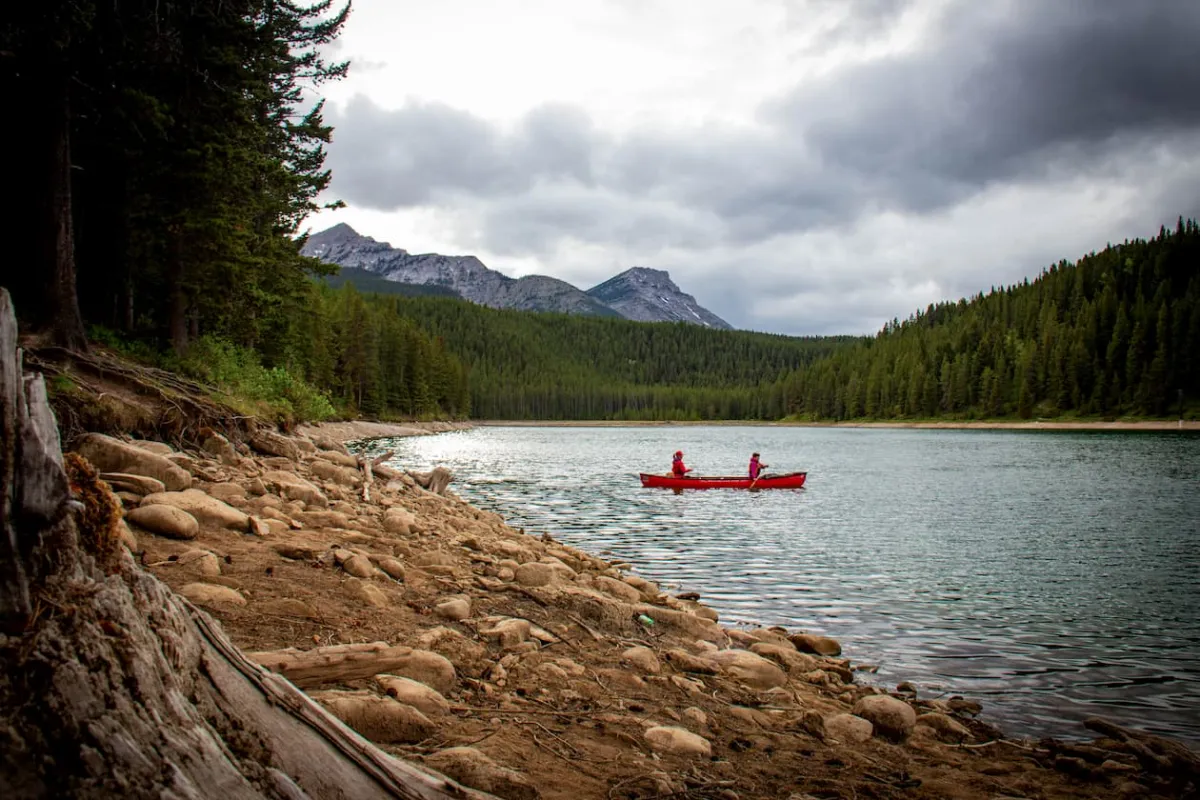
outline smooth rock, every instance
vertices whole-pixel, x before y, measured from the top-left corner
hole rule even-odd
[[[942,742],[954,743],[961,743],[971,739],[972,735],[969,729],[951,717],[937,712],[932,712],[919,715],[916,719],[916,725],[931,728]]]
[[[75,451],[89,460],[100,472],[126,473],[150,477],[161,481],[167,489],[172,491],[186,489],[191,486],[192,479],[189,473],[162,455],[155,454],[102,434],[89,433],[79,437]]]
[[[335,452],[348,455],[348,452],[343,444],[335,439],[323,434],[310,434],[309,437],[319,450],[326,451]]]
[[[127,520],[153,533],[170,538],[188,540],[196,538],[199,532],[199,523],[192,515],[180,508],[168,505],[149,504],[130,510],[126,515]]]
[[[187,566],[205,576],[214,577],[221,574],[220,561],[216,555],[206,550],[198,549],[192,549],[180,555],[176,563],[182,566]]]
[[[505,619],[495,623],[492,627],[479,630],[480,636],[488,640],[498,642],[503,649],[514,647],[524,642],[530,637],[532,627],[529,621],[522,619]]]
[[[378,561],[378,567],[390,577],[398,581],[404,581],[405,577],[405,568],[403,563],[393,558],[383,558]]]
[[[643,646],[635,646],[624,651],[621,656],[622,660],[636,667],[644,672],[652,674],[656,674],[660,671],[661,667],[660,663],[653,650]]]
[[[701,656],[695,656],[681,649],[676,648],[665,651],[664,656],[669,663],[679,671],[700,674],[716,675],[720,670],[720,665],[713,659]]]
[[[174,449],[162,442],[147,440],[135,439],[131,441],[132,445],[150,453],[164,456],[171,455],[175,453]]]
[[[793,634],[789,638],[798,651],[827,656],[838,656],[841,652],[841,646],[837,641],[831,638],[809,634]]]
[[[774,661],[791,673],[798,674],[809,672],[820,668],[820,662],[813,656],[798,652],[790,643],[786,646],[758,641],[752,644],[749,648],[751,652]]]
[[[354,554],[343,562],[341,565],[344,571],[353,576],[359,578],[369,578],[374,574],[375,569],[368,557],[360,554]]]
[[[865,742],[873,736],[874,726],[870,721],[861,717],[845,713],[832,715],[824,720],[824,727],[826,735],[840,742],[855,744]]]
[[[453,747],[434,753],[424,758],[425,764],[464,785],[509,800],[537,800],[539,793],[535,786],[527,778],[516,771],[500,765],[473,747]]]
[[[683,710],[682,715],[683,720],[688,722],[697,727],[707,727],[708,723],[708,719],[706,714],[702,709],[692,706]]]
[[[437,615],[445,619],[456,621],[466,619],[470,617],[470,604],[466,599],[460,598],[455,598],[438,604],[434,607]]]
[[[245,606],[247,602],[244,596],[239,592],[231,588],[214,584],[200,583],[190,583],[183,586],[179,591],[186,598],[192,602],[201,605],[215,605],[230,604],[240,606]]]
[[[309,506],[323,508],[328,505],[328,500],[321,490],[313,484],[291,472],[280,470],[271,470],[263,473],[262,480],[265,485],[272,488],[283,497],[289,500],[302,502]]]
[[[442,655],[426,650],[414,649],[404,661],[402,665],[392,668],[390,673],[417,681],[431,687],[444,695],[457,685],[457,675],[454,665]]]
[[[102,472],[99,477],[110,484],[115,491],[129,491],[141,496],[166,491],[165,483],[155,478],[130,473],[108,472]]]
[[[908,703],[887,695],[872,695],[862,698],[853,706],[852,713],[871,722],[877,734],[892,739],[903,740],[910,734],[916,723],[916,713]]]
[[[367,581],[363,581],[358,578],[350,578],[344,584],[346,591],[352,597],[365,605],[384,608],[390,604],[386,594],[377,586]]]
[[[346,528],[349,524],[349,519],[346,514],[337,511],[320,510],[316,511],[302,511],[295,514],[295,519],[300,522],[306,527],[317,528]]]
[[[369,692],[327,690],[308,692],[311,697],[360,734],[373,742],[391,744],[414,744],[430,737],[437,731],[437,726],[416,708],[397,701],[390,697],[382,697]]]
[[[641,598],[641,593],[635,588],[624,582],[605,576],[598,576],[592,581],[594,586],[619,599],[631,602],[640,602]]]
[[[361,482],[360,474],[352,470],[332,464],[323,460],[314,460],[310,466],[311,472],[322,479],[348,487],[358,486]]]
[[[200,524],[226,528],[244,532],[248,530],[249,518],[247,514],[196,489],[190,489],[179,492],[167,492],[148,495],[143,499],[141,509],[148,505],[161,504],[179,508],[191,514]]]
[[[708,657],[720,665],[722,672],[752,688],[763,690],[785,685],[788,677],[779,666],[765,658],[747,650],[733,649],[716,652]]]
[[[559,564],[550,564],[542,562],[529,562],[519,565],[515,571],[515,581],[523,586],[532,587],[542,586],[563,580],[565,571],[570,572],[569,568]]]
[[[210,496],[227,503],[233,500],[242,500],[246,498],[247,494],[246,490],[239,484],[232,482],[225,482],[215,484],[208,488],[207,492]]]
[[[444,714],[450,710],[450,704],[442,694],[426,684],[405,677],[383,674],[375,676],[374,680],[386,694],[400,702],[416,708],[426,715],[433,716]]]
[[[221,434],[215,432],[211,432],[200,444],[202,451],[217,458],[223,465],[234,465],[238,463],[237,452],[229,440]]]
[[[655,751],[683,755],[693,755],[707,757],[711,757],[712,751],[710,742],[703,737],[681,728],[673,726],[656,726],[645,731],[644,737],[649,746]]]

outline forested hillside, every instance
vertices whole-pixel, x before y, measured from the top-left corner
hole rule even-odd
[[[1195,221],[1180,220],[1174,231],[1163,229],[1154,239],[1128,241],[1070,263],[1055,264],[1035,279],[954,303],[933,305],[903,321],[887,325],[875,338],[796,371],[786,382],[789,412],[809,419],[949,417],[970,418],[1142,415],[1155,417],[1178,412],[1181,402],[1193,417],[1200,397],[1200,230]]]
[[[717,330],[681,323],[641,323],[626,320],[498,310],[450,300],[423,298],[395,298],[395,307],[441,341],[469,367],[471,414],[478,418],[509,419],[778,419],[786,413],[784,378],[799,367],[825,357],[859,339],[855,337],[798,338],[747,332]]]
[[[311,387],[298,385],[307,377],[349,413],[446,415],[466,413],[458,363],[416,327],[383,310],[387,304],[320,289],[310,278],[331,269],[301,255],[298,231],[331,180],[323,161],[332,132],[308,93],[346,74],[347,64],[326,59],[350,12],[349,2],[269,0],[181,3],[138,0],[116,3],[83,0],[7,5],[0,23],[0,84],[11,107],[21,110],[21,123],[8,126],[14,155],[7,195],[18,200],[3,217],[16,235],[6,236],[4,283],[12,292],[24,326],[75,352],[87,351],[87,330],[109,342],[260,400],[278,401],[280,410],[333,410]]]

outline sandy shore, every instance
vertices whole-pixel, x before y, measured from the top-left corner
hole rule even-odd
[[[1004,422],[997,421],[871,422],[714,421],[623,421],[601,420],[562,421],[498,420],[475,420],[471,424],[478,427],[608,427],[721,426],[848,428],[921,429],[1042,430],[1130,431],[1200,431],[1200,421],[1044,421]]]
[[[197,511],[196,526],[183,540],[133,527],[126,542],[153,574],[210,612],[251,659],[284,671],[292,658],[329,662],[322,676],[306,678],[309,694],[385,750],[502,797],[523,800],[773,798],[1072,798],[1174,796],[1176,769],[1188,774],[1200,760],[1176,743],[1116,729],[1089,744],[1011,739],[979,718],[980,704],[957,696],[919,697],[913,686],[873,687],[833,640],[799,631],[727,625],[695,594],[672,595],[620,564],[508,525],[501,516],[470,506],[452,493],[425,492],[408,475],[380,470],[367,496],[353,458],[329,439],[431,433],[459,428],[357,422],[316,426],[316,439],[266,440],[269,451],[216,455],[213,445],[183,454],[152,445],[188,473],[195,493],[167,492],[150,497],[124,490],[120,499],[129,513],[145,504],[179,504]],[[371,643],[405,653],[377,669],[343,674],[335,666],[346,648]]]

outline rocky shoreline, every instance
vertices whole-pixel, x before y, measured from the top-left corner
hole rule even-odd
[[[249,658],[285,676],[354,729],[387,751],[502,798],[531,798],[1184,797],[1200,787],[1200,758],[1181,744],[1092,720],[1093,742],[1011,740],[976,718],[981,706],[965,698],[925,698],[903,683],[892,691],[856,682],[857,667],[832,639],[776,628],[726,628],[697,595],[669,595],[622,564],[508,526],[501,517],[463,502],[435,475],[402,472],[364,462],[347,451],[342,440],[407,434],[352,423],[332,423],[284,436],[265,432],[240,445],[207,431],[195,451],[86,433],[74,448],[99,468],[123,505],[122,539],[144,568],[214,616]]]

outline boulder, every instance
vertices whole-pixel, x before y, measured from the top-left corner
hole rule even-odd
[[[389,606],[388,596],[376,585],[358,578],[349,578],[344,585],[349,595],[365,605],[381,608]]]
[[[532,587],[542,586],[562,580],[564,576],[564,570],[570,571],[565,565],[558,565],[541,562],[528,562],[519,566],[515,571],[515,581],[523,586]]]
[[[370,692],[356,691],[325,690],[308,692],[310,696],[362,736],[376,743],[393,744],[414,744],[430,737],[436,732],[437,726],[416,708],[397,701],[390,697],[381,697]]]
[[[970,740],[972,736],[970,730],[953,718],[944,714],[934,712],[919,715],[916,719],[916,726],[927,727],[932,730],[937,738],[944,742],[957,744]]]
[[[175,453],[174,449],[163,442],[135,439],[130,442],[134,446],[153,454],[167,456]]]
[[[404,581],[405,577],[405,568],[403,563],[393,558],[383,558],[378,561],[377,566],[390,577],[398,581]]]
[[[660,664],[653,650],[643,646],[637,646],[626,649],[621,655],[621,659],[642,671],[652,674],[657,674],[660,670]]]
[[[641,599],[641,593],[637,589],[623,581],[620,581],[610,577],[604,576],[598,576],[593,581],[593,586],[619,599],[629,602],[639,602]]]
[[[187,551],[179,556],[176,563],[181,566],[185,566],[206,576],[213,577],[221,575],[220,561],[216,555],[206,550],[198,549],[193,549]]]
[[[341,565],[344,571],[350,575],[359,578],[369,578],[374,575],[375,569],[369,558],[360,554],[354,554],[343,562]]]
[[[442,655],[427,650],[413,649],[399,665],[393,664],[389,669],[390,673],[422,683],[444,695],[457,685],[457,676],[454,665]]]
[[[435,606],[435,611],[439,617],[454,621],[459,621],[470,617],[470,604],[468,600],[461,598],[454,598],[440,603]]]
[[[244,596],[236,590],[225,586],[205,583],[190,583],[185,585],[179,590],[182,595],[190,601],[199,605],[214,606],[227,605],[245,606],[247,602]]]
[[[375,681],[386,694],[400,702],[416,708],[426,715],[433,716],[444,714],[450,710],[450,704],[442,694],[423,683],[404,677],[385,674],[375,676]]]
[[[77,440],[76,452],[89,460],[100,472],[126,473],[154,478],[162,482],[167,490],[184,490],[191,486],[192,478],[188,472],[165,457],[101,434],[87,432]]]
[[[852,713],[871,722],[877,735],[896,740],[904,740],[912,731],[916,722],[916,713],[908,703],[887,695],[871,695],[862,698],[853,706]]]
[[[487,640],[499,643],[502,648],[506,649],[514,647],[528,640],[531,634],[532,626],[528,620],[508,618],[500,620],[488,628],[479,630],[480,636]]]
[[[313,484],[289,471],[281,470],[269,470],[263,474],[261,479],[267,487],[272,489],[287,500],[303,502],[307,506],[321,508],[327,507],[328,501],[320,489]]]
[[[210,431],[206,437],[201,441],[200,446],[202,451],[216,458],[225,465],[234,465],[238,463],[238,455],[231,442],[224,436],[218,433]]]
[[[297,461],[300,457],[300,450],[292,439],[268,430],[259,430],[250,438],[249,443],[254,450],[267,455],[286,458],[292,461]]]
[[[180,492],[166,492],[149,495],[144,498],[140,508],[158,504],[173,506],[189,513],[202,525],[226,528],[244,532],[249,529],[249,518],[247,514],[196,489],[188,489]]]
[[[281,599],[268,600],[255,605],[264,613],[297,617],[316,620],[321,618],[321,615],[314,606],[295,598],[279,598]]]
[[[425,757],[425,764],[464,785],[509,800],[537,800],[539,793],[535,786],[519,772],[500,765],[474,747],[452,747]]]
[[[402,508],[394,507],[385,512],[383,523],[384,531],[402,536],[407,536],[411,534],[417,523],[416,516],[411,512]]]
[[[125,519],[153,533],[169,538],[186,540],[195,539],[199,532],[199,523],[190,513],[174,506],[154,504],[145,504],[127,512]]]
[[[874,727],[870,721],[861,717],[845,713],[833,714],[824,720],[825,735],[842,743],[857,744],[869,740],[873,734]]]
[[[323,460],[317,459],[310,464],[310,469],[312,473],[323,480],[329,481],[353,488],[361,483],[361,475],[353,470],[335,465]]]
[[[679,671],[700,674],[716,675],[720,670],[720,666],[716,661],[710,658],[699,656],[695,656],[681,649],[670,649],[664,654],[667,661]]]
[[[207,491],[210,496],[227,503],[236,500],[244,500],[247,495],[246,490],[239,484],[232,482],[224,482],[211,485]]]
[[[294,518],[306,527],[317,528],[347,528],[349,524],[349,519],[346,514],[335,511],[321,510],[319,511],[301,511],[294,514]]]
[[[747,650],[731,649],[711,654],[709,658],[718,663],[723,673],[754,689],[765,690],[786,684],[787,676],[779,666],[763,657]]]
[[[812,656],[798,652],[790,643],[786,646],[758,641],[750,645],[749,650],[754,653],[777,663],[791,673],[800,674],[820,669],[822,663]]]
[[[100,474],[100,478],[110,484],[114,491],[128,491],[140,496],[165,491],[166,487],[161,480],[149,477],[127,473],[117,473],[105,472]]]
[[[703,737],[679,727],[671,726],[658,726],[647,729],[644,734],[644,738],[651,749],[660,752],[682,755],[690,755],[706,757],[711,757],[712,751],[710,742]]]
[[[808,653],[813,653],[824,656],[838,656],[841,652],[840,644],[832,638],[809,634],[801,633],[788,637],[797,650]]]

